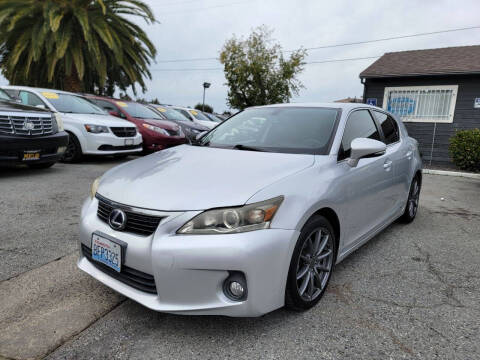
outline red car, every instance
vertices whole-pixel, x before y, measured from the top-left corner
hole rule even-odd
[[[101,108],[107,111],[112,115],[130,121],[136,125],[143,138],[143,147],[145,152],[153,152],[177,145],[182,144],[186,142],[186,138],[180,127],[172,121],[164,120],[156,113],[148,107],[136,102],[91,95],[84,96]]]

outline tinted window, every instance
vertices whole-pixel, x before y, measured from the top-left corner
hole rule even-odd
[[[166,107],[155,105],[156,109],[162,113],[166,118],[170,120],[184,121],[191,121],[183,115],[183,114],[176,110],[175,109]]]
[[[43,101],[36,95],[32,93],[24,91],[20,91],[19,95],[20,101],[21,99],[22,104],[27,105],[33,106],[42,105],[46,107]]]
[[[351,142],[356,138],[368,138],[376,140],[380,140],[379,132],[370,114],[367,110],[359,110],[354,112],[349,116],[344,132],[342,140],[342,146],[340,150],[339,159],[349,158],[351,151]]]
[[[212,121],[204,115],[204,114],[197,110],[191,109],[189,111],[197,120],[210,121]]]
[[[191,118],[191,117],[188,112],[182,109],[176,109],[174,110],[178,111],[188,119],[188,120],[193,121]]]
[[[399,141],[399,131],[397,122],[390,116],[384,113],[379,112],[375,110],[373,113],[380,124],[385,138],[385,142],[387,145]]]
[[[329,148],[330,140],[333,136],[338,110],[329,108],[277,107],[247,109],[232,117],[227,121],[220,124],[208,134],[202,138],[201,143],[208,146],[231,147],[242,145],[258,148],[265,151],[291,153],[318,154],[326,154]]]

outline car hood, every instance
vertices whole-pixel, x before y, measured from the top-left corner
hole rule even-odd
[[[49,110],[43,109],[25,105],[13,102],[14,101],[0,100],[0,111],[20,112],[39,113],[43,115],[49,114],[53,113]]]
[[[304,154],[287,154],[260,152],[181,145],[121,165],[108,171],[102,178],[98,190],[99,194],[111,200],[127,205],[149,209],[169,211],[203,210],[211,208],[241,205],[261,189],[279,180],[313,165],[315,156]]]
[[[120,119],[116,117],[110,115],[96,114],[89,114],[67,113],[62,112],[61,114],[63,121],[71,119],[73,121],[80,121],[85,124],[101,125],[111,127],[134,127],[135,125],[128,121]]]
[[[198,130],[203,131],[207,131],[211,129],[205,126],[197,123],[196,123],[186,120],[188,121],[176,121],[176,122],[178,125],[186,127],[190,129]]]

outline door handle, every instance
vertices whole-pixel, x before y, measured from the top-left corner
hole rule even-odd
[[[392,162],[391,160],[386,160],[383,165],[383,166],[385,170],[385,171],[389,171],[391,170]]]

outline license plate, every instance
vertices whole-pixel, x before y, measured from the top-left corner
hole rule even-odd
[[[113,241],[97,234],[93,234],[92,237],[92,247],[91,245],[93,259],[106,265],[118,272],[122,271],[121,270],[121,257],[122,255],[121,246]]]
[[[133,145],[134,143],[134,139],[125,139],[125,144],[126,146]]]
[[[32,161],[39,160],[40,158],[40,150],[32,150],[30,151],[24,151],[22,161]]]

